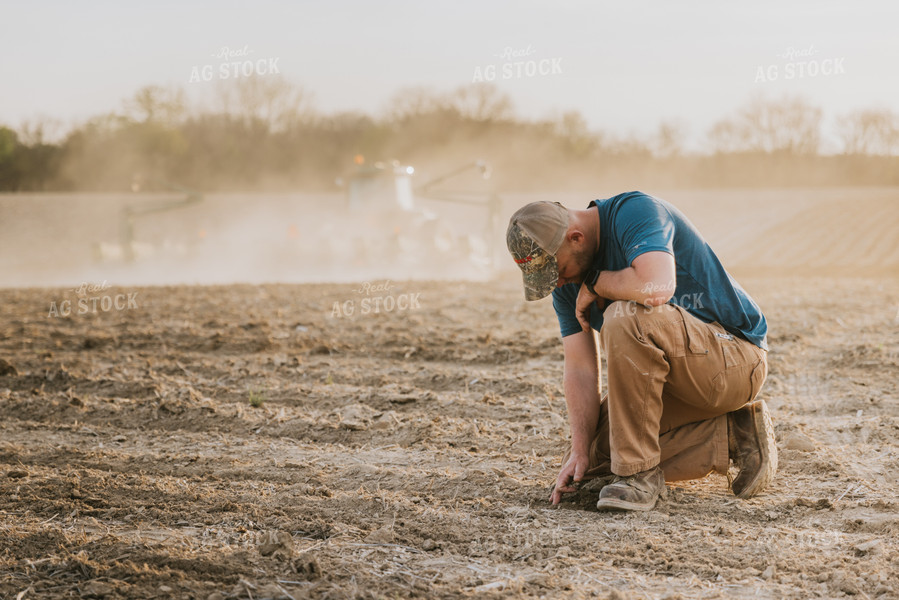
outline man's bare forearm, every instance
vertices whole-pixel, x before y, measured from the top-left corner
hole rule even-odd
[[[675,287],[674,266],[673,257],[663,252],[650,252],[635,259],[633,266],[617,271],[601,271],[594,287],[595,292],[601,297],[611,300],[630,300],[649,306],[656,306],[666,303],[674,293]]]
[[[594,289],[599,296],[612,300],[631,300],[647,306],[663,305],[671,295],[666,296],[661,292],[653,289],[653,283],[644,281],[637,273],[633,266],[619,271],[605,271],[601,272]]]
[[[571,432],[573,453],[588,453],[592,441],[595,436],[599,418],[600,398],[600,387],[598,370],[582,369],[565,370],[564,385]]]

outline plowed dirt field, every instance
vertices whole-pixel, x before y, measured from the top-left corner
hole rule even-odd
[[[899,283],[894,279],[740,278],[763,307],[771,325],[770,375],[762,394],[773,410],[780,447],[780,475],[765,495],[746,501],[734,499],[721,476],[671,486],[668,499],[646,515],[596,513],[595,491],[583,490],[554,509],[547,499],[567,437],[558,328],[549,302],[525,303],[515,276],[488,285],[475,283],[369,282],[386,289],[376,292],[357,285],[299,285],[113,288],[92,295],[134,294],[130,309],[78,313],[75,292],[53,288],[0,290],[0,595],[7,598],[276,598],[513,597],[714,598],[899,597]],[[363,298],[394,297],[393,309],[363,312]],[[48,316],[49,306],[72,300],[70,316]]]

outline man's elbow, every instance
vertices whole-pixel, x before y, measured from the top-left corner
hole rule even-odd
[[[673,297],[676,287],[676,267],[673,255],[665,252],[653,251],[638,256],[633,262],[632,266],[641,285],[639,292],[641,303],[647,306],[657,306],[665,304]]]
[[[672,279],[671,281],[663,282],[650,281],[645,283],[641,289],[641,297],[640,302],[645,306],[660,306],[670,301],[674,295],[675,287],[675,283]]]
[[[673,298],[673,294],[658,294],[650,296],[645,299],[643,303],[646,306],[654,307],[663,305],[667,303]]]

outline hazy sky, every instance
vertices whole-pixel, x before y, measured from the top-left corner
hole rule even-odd
[[[479,69],[485,80],[493,64],[496,86],[510,95],[519,116],[544,117],[576,108],[592,126],[620,133],[650,133],[662,119],[681,119],[695,144],[714,121],[733,112],[756,92],[771,98],[800,94],[823,108],[828,129],[836,116],[853,109],[873,106],[898,108],[899,3],[886,1],[722,2],[507,2],[456,0],[450,2],[387,0],[294,2],[219,0],[191,2],[2,2],[0,20],[0,122],[17,127],[24,120],[44,116],[60,120],[65,126],[121,106],[122,101],[146,84],[182,85],[193,98],[207,95],[222,74],[220,63],[253,60],[251,76],[263,76],[255,68],[270,69],[271,60],[281,75],[313,91],[316,109],[327,112],[355,109],[377,114],[399,88],[425,85],[444,91],[471,84]],[[214,57],[224,47],[247,50],[248,56],[229,59]],[[210,81],[190,81],[194,67],[200,76],[204,65]],[[504,58],[507,47],[526,56]]]

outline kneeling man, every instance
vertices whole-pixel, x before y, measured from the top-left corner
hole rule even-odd
[[[572,442],[550,496],[554,505],[583,481],[595,477],[615,477],[599,492],[598,509],[650,510],[665,491],[665,482],[701,478],[713,471],[727,475],[731,459],[739,471],[729,485],[736,496],[746,499],[761,492],[773,480],[778,463],[771,418],[764,401],[755,399],[767,375],[767,322],[759,307],[726,270],[694,225],[673,205],[638,191],[591,202],[584,210],[570,210],[558,203],[543,201],[525,205],[512,216],[507,233],[507,246],[523,273],[526,300],[538,300],[552,293],[561,331],[564,354],[564,384]],[[600,347],[608,362],[607,394],[601,395]]]

